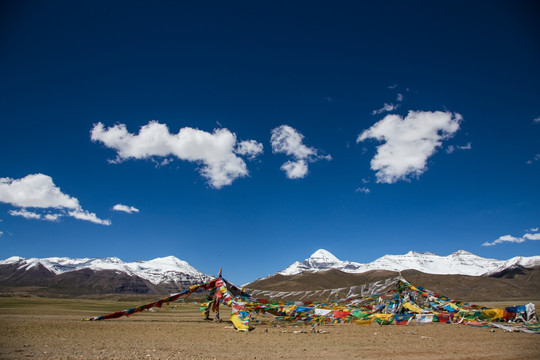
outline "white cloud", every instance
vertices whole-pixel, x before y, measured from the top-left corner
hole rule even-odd
[[[24,209],[20,209],[22,210],[10,210],[9,213],[10,215],[15,216],[19,216],[23,217],[27,219],[41,219],[41,214],[40,214],[33,212],[28,211]]]
[[[60,188],[56,187],[51,177],[43,174],[32,174],[20,179],[4,178],[0,178],[0,202],[8,203],[14,206],[19,207],[50,208],[66,208],[75,209],[80,207],[78,200],[61,192]]]
[[[303,142],[304,136],[295,129],[287,125],[281,125],[281,126],[274,128],[271,133],[271,144],[273,153],[282,153],[293,157],[293,161],[288,161],[281,166],[281,170],[285,171],[286,175],[289,179],[293,179],[304,178],[308,172],[308,162],[314,162],[320,159],[332,160],[331,155],[320,155],[317,149],[304,145]]]
[[[537,117],[533,119],[533,123],[538,123],[536,124],[540,123],[540,116]]]
[[[22,210],[11,210],[10,209],[9,214],[13,216],[20,216],[25,218],[28,219],[45,220],[50,221],[57,221],[59,217],[60,218],[64,215],[59,213],[51,214],[44,214],[44,215],[34,212],[29,211],[25,209],[20,209]]]
[[[402,93],[398,93],[397,96],[396,101],[401,102],[403,101],[403,95]]]
[[[449,145],[446,150],[447,153],[450,154],[454,152],[455,150],[455,146],[453,145]]]
[[[311,156],[312,157],[317,155],[317,150],[311,147],[308,147],[303,144],[303,135],[293,128],[287,125],[282,125],[273,129],[271,133],[271,145],[274,153],[282,153],[300,159],[305,159]]]
[[[457,146],[457,149],[464,150],[468,150],[472,149],[472,145],[471,142],[469,142],[465,145],[461,146]]]
[[[105,225],[107,226],[111,224],[111,220],[103,220],[98,218],[95,213],[92,213],[88,211],[80,209],[76,209],[78,210],[68,211],[69,216],[76,218],[76,219],[88,221],[98,224]]]
[[[57,221],[61,216],[62,218],[63,214],[55,213],[57,214],[45,214],[43,218],[46,220],[51,221]]]
[[[281,166],[280,169],[284,171],[289,179],[296,179],[303,178],[307,175],[308,171],[308,167],[306,161],[304,160],[298,160],[296,161],[288,161]]]
[[[254,140],[246,140],[248,141],[243,141],[239,142],[235,151],[237,154],[246,156],[251,160],[255,158],[257,156],[263,153],[263,145]]]
[[[388,112],[396,110],[398,107],[399,109],[399,104],[392,104],[384,103],[383,107],[379,109],[375,110],[372,111],[372,115],[375,115],[380,114],[384,112]]]
[[[524,239],[531,240],[540,240],[540,233],[536,233],[532,234],[526,233],[523,237]]]
[[[130,214],[134,212],[136,213],[140,212],[138,211],[140,210],[132,206],[129,206],[121,204],[117,204],[113,206],[113,210],[125,212]]]
[[[427,159],[435,153],[445,139],[452,137],[459,128],[462,117],[459,113],[420,111],[410,111],[405,118],[394,114],[388,115],[360,134],[357,139],[357,143],[371,138],[385,142],[377,147],[377,153],[371,161],[371,169],[376,171],[377,183],[394,183],[400,180],[406,180],[411,176],[419,176],[427,170]]]
[[[64,214],[60,213],[52,214],[42,214],[26,210],[26,208],[49,209],[58,209],[61,211],[70,210],[69,215],[78,219],[85,220],[104,225],[110,225],[110,221],[98,219],[96,215],[83,210],[77,199],[68,195],[63,193],[54,183],[51,177],[43,174],[32,174],[20,179],[4,178],[0,178],[0,202],[7,203],[23,209],[9,211],[10,215],[15,216],[21,216],[27,219],[42,219],[50,221],[55,221]],[[90,214],[94,216],[79,216],[79,214]]]
[[[3,233],[4,232],[0,231],[0,237],[2,237]]]
[[[494,241],[492,242],[486,242],[481,245],[483,246],[492,246],[503,243],[522,243],[526,241],[527,240],[540,240],[540,233],[526,233],[521,237],[516,237],[509,235],[505,235],[500,237]],[[534,232],[538,231],[538,228],[534,228],[530,230]]]
[[[523,243],[525,240],[523,238],[519,238],[509,235],[503,235],[505,236],[500,236],[499,238],[492,242],[486,242],[481,245],[483,246],[492,246],[503,243]]]
[[[356,189],[355,192],[361,192],[367,194],[368,194],[372,191],[368,188],[364,187],[360,187]]]
[[[539,230],[539,229],[537,226],[536,228],[532,228],[528,231],[534,232],[538,232]]]
[[[172,155],[184,160],[203,164],[199,171],[202,176],[207,179],[210,185],[217,189],[230,184],[239,177],[243,177],[248,175],[246,164],[243,159],[237,156],[240,151],[251,157],[256,156],[255,141],[241,142],[237,145],[236,135],[225,128],[216,129],[211,133],[189,127],[181,128],[177,134],[171,134],[167,125],[152,121],[141,127],[138,134],[128,133],[125,124],[118,124],[112,127],[105,129],[102,123],[95,124],[91,131],[91,140],[102,142],[104,145],[117,151],[117,158],[111,162],[117,163],[127,159],[146,159],[154,157],[164,157]]]

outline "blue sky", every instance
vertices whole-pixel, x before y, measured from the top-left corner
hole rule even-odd
[[[242,283],[276,272],[324,247],[341,259],[367,263],[385,254],[400,254],[413,250],[446,255],[461,248],[482,256],[502,259],[540,254],[538,230],[540,223],[540,39],[537,22],[538,8],[533,2],[385,2],[380,4],[357,2],[137,2],[10,2],[3,2],[0,25],[0,221],[0,259],[16,255],[26,257],[119,257],[126,262],[175,255],[210,275],[222,267],[229,280]],[[112,209],[116,204],[135,208],[130,213]]]

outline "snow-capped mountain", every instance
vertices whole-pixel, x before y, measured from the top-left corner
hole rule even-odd
[[[0,261],[0,265],[10,265],[15,266],[17,270],[25,270],[36,269],[41,266],[56,275],[87,269],[95,271],[110,270],[117,272],[124,273],[130,276],[136,276],[149,281],[153,284],[159,284],[166,283],[177,284],[200,283],[211,279],[211,277],[199,271],[186,262],[173,256],[158,258],[151,260],[126,263],[116,257],[100,258],[81,258],[77,259],[62,257],[38,258],[31,258],[27,259],[15,256],[4,260]]]
[[[526,257],[517,256],[519,257],[514,257],[505,261],[497,268],[487,272],[486,275],[496,274],[508,269],[513,269],[521,267],[526,268],[531,268],[540,265],[540,259],[539,261],[540,256]]]
[[[335,269],[350,273],[361,273],[373,270],[383,270],[400,271],[412,269],[431,274],[455,274],[477,276],[501,271],[512,266],[532,267],[540,265],[540,256],[524,257],[516,257],[505,261],[480,257],[464,250],[460,250],[447,256],[441,256],[431,253],[422,253],[411,251],[403,255],[386,255],[370,263],[365,264],[348,261],[342,261],[329,252],[323,249],[319,249],[303,262],[296,261],[284,270],[277,273],[283,275],[292,275],[307,272],[315,272],[324,270]]]

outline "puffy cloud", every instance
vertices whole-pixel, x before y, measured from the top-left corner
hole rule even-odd
[[[523,237],[524,239],[531,240],[540,240],[540,233],[536,233],[532,234],[526,233]]]
[[[397,96],[396,101],[401,102],[403,101],[403,95],[402,93],[398,93]]]
[[[250,159],[254,159],[258,155],[263,153],[263,145],[254,140],[248,140],[246,141],[242,141],[238,143],[236,150],[235,150],[237,154],[246,156]]]
[[[459,113],[420,111],[410,111],[404,119],[401,115],[392,114],[388,115],[360,134],[357,139],[357,144],[370,138],[385,142],[377,147],[377,153],[371,161],[371,169],[376,171],[377,183],[394,183],[400,180],[405,180],[412,176],[419,176],[427,170],[427,159],[435,153],[437,149],[442,146],[442,141],[453,136],[459,128],[462,117]]]
[[[301,159],[305,159],[311,156],[317,156],[317,150],[311,147],[308,147],[303,144],[303,135],[293,128],[287,125],[282,125],[273,129],[271,135],[271,142],[273,153],[281,153]]]
[[[19,208],[21,210],[9,210],[11,216],[21,216],[27,219],[41,219],[51,221],[56,221],[59,217],[64,216],[64,212],[43,214],[26,210],[26,208],[51,209],[57,209],[60,211],[68,211],[68,215],[78,219],[85,220],[104,225],[110,225],[110,220],[101,220],[94,214],[82,209],[78,199],[63,193],[54,183],[51,177],[43,174],[32,174],[20,179],[4,178],[0,178],[0,202],[7,203]]]
[[[281,166],[281,170],[285,171],[287,177],[290,179],[304,178],[308,172],[308,162],[314,162],[320,159],[332,160],[331,155],[320,155],[317,149],[304,145],[303,142],[304,136],[295,129],[287,125],[281,125],[281,126],[274,128],[271,133],[271,144],[273,153],[281,153],[293,157],[293,161],[288,161]]]
[[[306,176],[308,172],[308,166],[306,161],[302,159],[295,161],[288,161],[279,168],[284,171],[289,179],[295,179],[302,178]]]
[[[237,146],[236,135],[227,129],[216,129],[211,133],[189,127],[181,128],[177,134],[171,134],[167,126],[156,121],[152,121],[141,127],[138,134],[128,133],[125,124],[118,124],[106,129],[102,123],[95,124],[91,131],[91,140],[101,142],[106,146],[117,151],[117,158],[111,162],[117,163],[127,159],[145,159],[155,157],[164,157],[172,155],[180,159],[203,164],[199,170],[201,175],[206,178],[211,186],[217,189],[230,184],[239,177],[248,176],[248,172],[245,161],[236,155],[246,155],[252,158],[262,152],[262,146],[253,140],[240,142]]]
[[[0,178],[0,202],[8,203],[14,206],[19,207],[48,208],[66,208],[75,209],[80,207],[78,200],[61,192],[60,188],[56,187],[51,177],[43,174],[32,174],[20,179],[4,178]]]
[[[121,204],[117,204],[113,206],[113,210],[125,212],[130,214],[134,212],[136,213],[140,212],[138,211],[140,210],[132,206],[129,206]]]
[[[57,221],[61,216],[62,218],[63,214],[55,213],[57,214],[45,214],[43,218],[46,220],[51,221]]]
[[[492,242],[485,242],[481,245],[483,246],[492,246],[503,243],[522,243],[526,241],[527,240],[540,240],[540,233],[535,232],[539,230],[536,228],[531,230],[536,233],[525,233],[522,237],[515,237],[511,235],[507,235],[501,236],[497,239]]]
[[[392,104],[384,103],[383,107],[372,111],[372,115],[375,115],[380,114],[384,112],[388,112],[396,110],[398,107],[399,109],[399,104]]]

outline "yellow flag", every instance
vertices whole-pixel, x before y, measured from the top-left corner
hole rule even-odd
[[[403,307],[407,309],[416,313],[421,313],[421,309],[417,306],[411,303],[407,302],[405,302],[404,304],[403,302]]]

